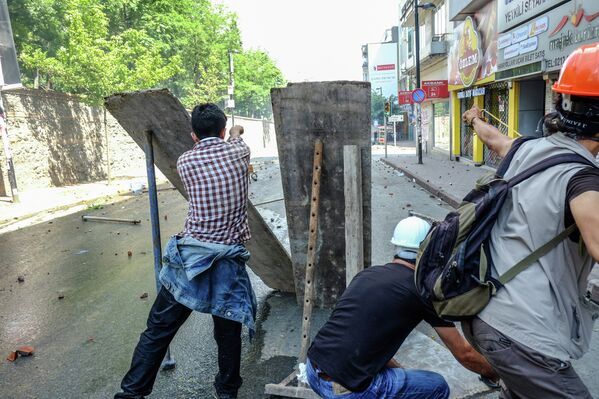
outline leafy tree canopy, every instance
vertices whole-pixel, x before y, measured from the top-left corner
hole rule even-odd
[[[9,8],[24,84],[37,86],[80,95],[90,103],[101,103],[103,97],[116,92],[167,86],[189,107],[201,102],[215,102],[222,105],[228,87],[228,50],[236,51],[236,113],[248,116],[267,117],[271,116],[269,89],[285,83],[282,74],[273,61],[265,52],[253,50],[243,51],[236,14],[208,0],[8,0]]]

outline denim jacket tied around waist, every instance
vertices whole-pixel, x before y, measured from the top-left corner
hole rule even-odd
[[[247,326],[252,337],[255,331],[255,321],[257,306],[255,295],[246,268],[246,263],[249,259],[250,255],[249,251],[241,244],[228,245],[204,242],[185,236],[172,236],[168,243],[163,258],[163,265],[160,275],[160,282],[174,297],[181,304],[195,311],[206,313],[242,323]]]

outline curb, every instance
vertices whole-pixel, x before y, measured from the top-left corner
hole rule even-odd
[[[451,194],[428,182],[417,175],[411,172],[406,168],[394,164],[385,158],[381,158],[381,161],[392,168],[401,171],[407,177],[413,180],[417,184],[429,192],[442,200],[447,203],[454,208],[458,208],[462,201],[458,198]]]

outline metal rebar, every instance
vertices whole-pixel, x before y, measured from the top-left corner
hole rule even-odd
[[[142,220],[136,219],[128,219],[118,218],[106,217],[98,216],[82,215],[83,222],[84,221],[95,221],[116,222],[121,223],[140,224]]]

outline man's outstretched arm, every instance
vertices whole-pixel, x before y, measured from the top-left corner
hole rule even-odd
[[[478,136],[488,148],[495,152],[502,157],[506,156],[514,141],[514,140],[503,134],[495,127],[485,121],[483,117],[482,112],[477,106],[474,106],[464,113],[462,117],[463,120],[467,125],[471,125]]]
[[[494,381],[498,379],[498,377],[491,366],[483,356],[474,349],[455,327],[435,327],[436,332],[455,358],[466,368],[489,379]]]

